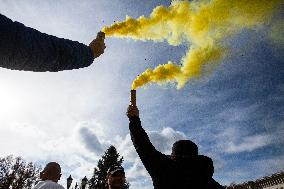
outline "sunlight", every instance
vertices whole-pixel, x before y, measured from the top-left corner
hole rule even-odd
[[[15,114],[18,110],[21,104],[21,95],[17,89],[16,90],[16,86],[9,86],[6,84],[1,83],[0,86],[0,114],[2,118],[9,116],[15,115]]]

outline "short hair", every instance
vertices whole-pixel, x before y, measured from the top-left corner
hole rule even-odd
[[[59,164],[56,162],[49,162],[45,167],[41,173],[40,172],[40,176],[42,180],[53,179],[57,179],[58,175],[59,177],[61,173],[61,168]]]
[[[189,140],[180,140],[174,143],[172,148],[172,152],[171,156],[179,156],[183,157],[188,156],[193,156],[198,155],[198,149],[197,145],[193,142]]]

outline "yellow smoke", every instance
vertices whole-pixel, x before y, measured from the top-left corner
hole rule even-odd
[[[229,49],[222,43],[227,38],[240,32],[244,29],[256,29],[271,20],[272,13],[281,2],[281,0],[203,0],[190,2],[186,1],[173,1],[169,7],[159,6],[155,8],[149,17],[142,16],[136,19],[127,16],[125,21],[113,24],[112,26],[103,28],[103,32],[105,32],[106,36],[111,36],[123,38],[130,38],[138,40],[152,40],[156,42],[166,41],[171,45],[175,46],[186,43],[188,46],[188,51],[181,61],[181,66],[177,65],[170,61],[166,64],[160,65],[153,70],[148,69],[135,79],[131,88],[135,89],[150,82],[162,83],[169,82],[177,82],[177,88],[181,88],[192,78],[201,76],[207,64],[213,64],[219,61],[225,56]]]
[[[269,35],[269,36],[272,40],[274,43],[284,46],[284,20],[279,20],[281,21],[275,22],[272,26],[271,31]]]

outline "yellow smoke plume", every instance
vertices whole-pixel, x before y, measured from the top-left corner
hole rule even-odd
[[[181,88],[187,83],[189,79],[202,76],[205,67],[209,64],[215,64],[227,55],[229,48],[224,45],[224,40],[240,32],[244,29],[257,29],[262,25],[270,22],[273,13],[282,0],[212,0],[186,1],[173,1],[169,7],[159,6],[155,8],[149,17],[142,16],[137,19],[127,16],[125,21],[113,24],[112,26],[103,28],[103,32],[108,36],[124,38],[130,38],[138,40],[152,40],[156,42],[166,41],[171,45],[176,46],[184,43],[188,45],[188,51],[181,61],[181,66],[177,65],[170,61],[166,64],[160,65],[153,70],[148,69],[135,79],[132,86],[132,90],[151,82],[161,83],[172,82],[177,82],[177,88]]]
[[[284,20],[279,20],[281,21],[278,21],[274,23],[273,24],[271,28],[271,30],[269,34],[269,36],[272,40],[274,43],[284,46]]]

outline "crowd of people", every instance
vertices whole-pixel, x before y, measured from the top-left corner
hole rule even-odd
[[[34,29],[27,27],[19,22],[15,22],[5,16],[0,14],[0,67],[16,70],[33,71],[40,72],[49,71],[54,72],[79,68],[86,67],[92,64],[93,60],[103,54],[105,49],[104,37],[104,33],[99,32],[96,38],[88,46],[78,42],[60,38],[42,33]],[[141,160],[152,179],[154,188],[157,189],[219,189],[223,188],[220,184],[213,179],[214,168],[212,159],[206,156],[198,154],[198,148],[196,144],[189,140],[181,140],[174,143],[172,149],[171,155],[166,155],[156,150],[142,126],[139,116],[139,111],[135,102],[132,102],[127,111],[127,115],[129,119],[129,128],[132,141],[137,152]],[[61,176],[61,169],[59,164],[55,162],[49,162],[40,174],[40,181],[35,185],[33,189],[65,189],[58,182]],[[118,189],[122,188],[125,178],[125,173],[122,167],[111,167],[107,174],[107,184],[109,189]]]
[[[61,169],[60,165],[56,162],[49,162],[40,173],[40,181],[32,188],[35,189],[64,189],[64,187],[58,183],[61,177]],[[123,167],[110,167],[107,172],[106,180],[106,184],[108,189],[122,189],[123,186],[125,182],[125,173]]]

